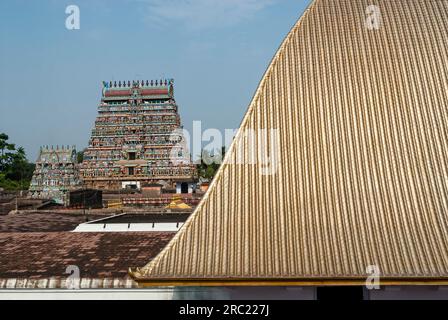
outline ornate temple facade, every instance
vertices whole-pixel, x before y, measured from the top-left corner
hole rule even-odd
[[[45,146],[40,148],[39,156],[36,162],[36,166],[29,189],[30,197],[41,199],[51,199],[62,205],[65,201],[65,195],[67,191],[74,190],[81,187],[81,183],[77,166],[77,155],[75,146],[70,147],[58,146],[56,148]]]
[[[81,171],[85,185],[92,188],[115,190],[126,188],[139,189],[144,185],[154,183],[161,183],[166,187],[181,188],[183,192],[190,192],[196,177],[196,169],[192,163],[185,146],[185,140],[181,132],[181,123],[177,105],[174,99],[173,88],[173,80],[152,80],[150,81],[125,81],[103,82],[103,87],[101,101],[98,107],[98,114],[88,147],[85,151]]]

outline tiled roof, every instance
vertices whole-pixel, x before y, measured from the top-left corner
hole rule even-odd
[[[138,266],[157,254],[175,234],[168,232],[91,233],[54,232],[48,233],[36,233],[0,233],[0,288],[11,287],[19,288],[40,287],[64,287],[68,274],[65,273],[67,267],[71,265],[77,266],[80,272],[79,277],[83,287],[115,287],[134,286],[127,274],[127,267],[132,266]]]
[[[286,37],[260,84],[222,165],[203,199],[184,226],[157,257],[133,275],[140,283],[150,285],[175,283],[181,285],[220,283],[315,283],[364,283],[368,266],[376,265],[379,269],[382,284],[429,283],[448,283],[448,25],[448,0],[315,0]],[[247,142],[247,129],[278,129],[276,139],[269,144],[269,156],[278,155],[278,165],[270,175],[262,157],[262,131],[255,131],[255,139]],[[248,146],[252,143],[258,153],[257,163],[252,165]],[[240,154],[245,164],[236,164]]]
[[[7,215],[0,215],[0,233],[9,232],[45,232],[68,231],[74,230],[78,224],[86,222],[84,215],[63,213],[19,213],[21,214]],[[88,217],[90,221],[97,219],[103,218],[106,216],[98,215],[94,215],[90,214]]]

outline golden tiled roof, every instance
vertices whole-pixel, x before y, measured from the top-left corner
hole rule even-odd
[[[205,196],[185,225],[162,252],[146,266],[130,273],[141,284],[274,284],[358,283],[367,277],[367,266],[378,266],[383,283],[448,283],[448,22],[448,0],[315,0],[287,36],[271,63],[258,88],[233,142],[220,169]],[[247,145],[256,146],[259,160],[263,133],[261,129],[277,129],[278,165],[273,174],[266,174],[266,166],[260,162],[252,164]],[[248,144],[244,132],[254,128],[256,140]],[[239,150],[243,150],[242,156],[246,164],[234,164]],[[275,151],[275,144],[268,144],[270,151]]]

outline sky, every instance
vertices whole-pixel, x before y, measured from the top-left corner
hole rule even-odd
[[[224,133],[224,129],[237,129],[266,68],[286,35],[309,4],[309,0],[60,0],[1,0],[0,5],[0,131],[9,135],[10,141],[24,147],[29,161],[36,161],[40,145],[75,145],[79,151],[87,146],[101,96],[102,81],[174,78],[174,93],[184,127],[192,133],[193,121],[201,121],[202,130],[214,127]],[[79,29],[66,29],[66,20],[70,15],[65,8],[75,4],[79,9]]]

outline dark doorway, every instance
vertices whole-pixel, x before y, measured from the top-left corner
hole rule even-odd
[[[128,170],[128,175],[134,175],[134,168],[133,167],[129,167]]]
[[[134,152],[129,152],[129,160],[135,160],[136,158],[136,153]]]
[[[188,193],[188,183],[184,182],[182,183],[181,184],[181,193]]]
[[[335,300],[356,301],[363,300],[363,286],[329,286],[327,287],[317,287],[317,300]]]

